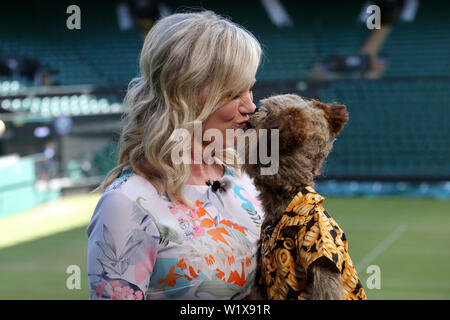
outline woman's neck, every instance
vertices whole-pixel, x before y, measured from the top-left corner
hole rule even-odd
[[[219,164],[210,164],[212,165],[204,164],[190,164],[190,176],[186,182],[187,185],[205,185],[206,180],[217,180],[223,177],[225,172],[225,168]]]
[[[223,177],[225,173],[225,167],[220,164],[215,163],[211,164],[208,164],[202,161],[201,163],[195,163],[194,158],[194,153],[191,154],[190,175],[186,183],[188,185],[205,185],[206,180],[215,180],[219,179]],[[143,158],[138,161],[137,165],[140,169],[148,175],[160,178],[160,176],[151,164],[144,158]],[[203,146],[200,145],[196,150],[202,154]]]
[[[204,163],[203,151],[206,146],[199,142],[194,139],[192,141],[194,148],[191,149],[191,154],[190,175],[186,183],[188,185],[205,185],[206,180],[215,180],[219,179],[223,177],[225,172],[225,168],[220,164],[215,163],[211,164]],[[201,163],[198,163],[198,159],[201,159]],[[194,152],[198,154],[196,158]]]

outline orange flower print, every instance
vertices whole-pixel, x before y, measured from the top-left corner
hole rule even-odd
[[[184,258],[180,260],[176,265],[178,267],[183,270],[186,270],[187,266]]]
[[[214,224],[214,220],[207,218],[205,218],[201,220],[200,226],[204,228],[211,228]]]
[[[157,282],[161,284],[166,283],[171,287],[175,286],[176,282],[176,278],[177,279],[183,276],[174,272],[175,268],[175,266],[172,266],[167,274],[165,279],[161,279]]]
[[[197,278],[199,275],[196,273],[195,272],[193,268],[191,267],[193,266],[189,266],[189,269],[190,275],[194,277],[195,278]],[[199,273],[199,270],[198,271]]]
[[[221,279],[223,278],[224,274],[224,272],[218,268],[216,268],[217,273],[216,276]]]
[[[198,200],[195,202],[195,206],[199,207],[205,203],[203,202]]]
[[[211,255],[205,255],[204,258],[208,265],[208,266],[212,265],[215,261],[214,257]]]
[[[231,228],[232,228],[232,224],[230,220],[227,220],[223,219],[218,223],[226,225]]]
[[[211,229],[206,232],[212,236],[212,240],[217,241],[215,242],[220,241],[228,245],[229,245],[227,241],[225,239],[222,234],[224,234],[229,235],[227,231],[223,228],[219,228],[215,229]]]
[[[246,236],[245,229],[237,224],[234,224],[233,228],[239,231],[245,236]]]
[[[219,223],[227,226],[231,228],[235,229],[239,231],[244,235],[246,236],[245,230],[244,228],[240,226],[236,223],[233,224],[230,220],[222,219]]]
[[[235,270],[232,271],[227,281],[229,283],[233,283],[237,285],[241,286],[245,285],[246,281],[245,276],[244,266],[244,262],[242,262],[242,268],[241,275]]]
[[[206,214],[216,223],[215,219],[212,218],[212,217],[205,208],[204,208],[200,206],[204,204],[204,202],[200,201],[197,200],[195,204],[198,208],[195,213],[196,213],[197,217],[199,218],[205,215]]]

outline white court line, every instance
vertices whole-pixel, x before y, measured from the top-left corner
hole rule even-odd
[[[357,270],[363,270],[382,253],[392,245],[406,230],[406,225],[400,225],[391,233],[384,239],[357,264],[356,267]]]

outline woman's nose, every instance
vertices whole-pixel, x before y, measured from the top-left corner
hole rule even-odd
[[[239,109],[242,114],[249,114],[254,113],[256,109],[256,105],[253,102],[253,97],[252,93],[247,93],[243,100],[239,108]]]

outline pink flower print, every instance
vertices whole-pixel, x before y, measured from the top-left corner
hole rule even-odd
[[[179,209],[183,211],[191,211],[192,213],[193,209],[188,206],[180,201],[179,200],[178,205]]]
[[[122,296],[126,296],[131,295],[133,294],[133,290],[128,286],[124,286],[126,287],[121,288],[121,292]]]
[[[197,225],[196,224],[193,228],[194,232],[194,236],[196,237],[200,237],[204,235],[204,229],[201,227]]]
[[[114,290],[113,294],[111,298],[113,299],[111,300],[123,300],[122,297],[120,290]]]
[[[188,218],[189,216],[192,220],[196,221],[200,221],[200,219],[197,215],[195,211],[194,210],[192,211],[188,214]]]
[[[119,281],[112,281],[108,283],[106,281],[100,285],[103,289],[106,285],[106,290],[109,295],[110,295],[112,300],[142,300],[143,298],[142,292],[138,289],[136,292],[128,286],[121,287],[120,284],[121,285]],[[96,295],[100,297],[98,294]]]
[[[103,291],[105,286],[108,284],[106,281],[103,281],[100,285],[96,287],[96,295],[97,297],[101,297]]]
[[[120,281],[116,280],[109,282],[110,286],[113,288],[120,287],[121,285]]]
[[[147,245],[145,251],[146,255],[146,259],[145,261],[141,261],[137,263],[134,269],[134,273],[136,282],[138,284],[142,283],[151,273],[153,271],[154,263],[156,255],[156,249],[151,245]]]
[[[176,213],[177,215],[178,209],[174,206],[169,206],[169,209],[171,213],[175,215]]]
[[[135,291],[128,286],[124,286],[126,287],[121,288],[121,293],[122,299],[130,300],[133,299],[133,292]]]
[[[142,292],[141,291],[137,291],[133,297],[134,300],[142,300],[143,298]]]

